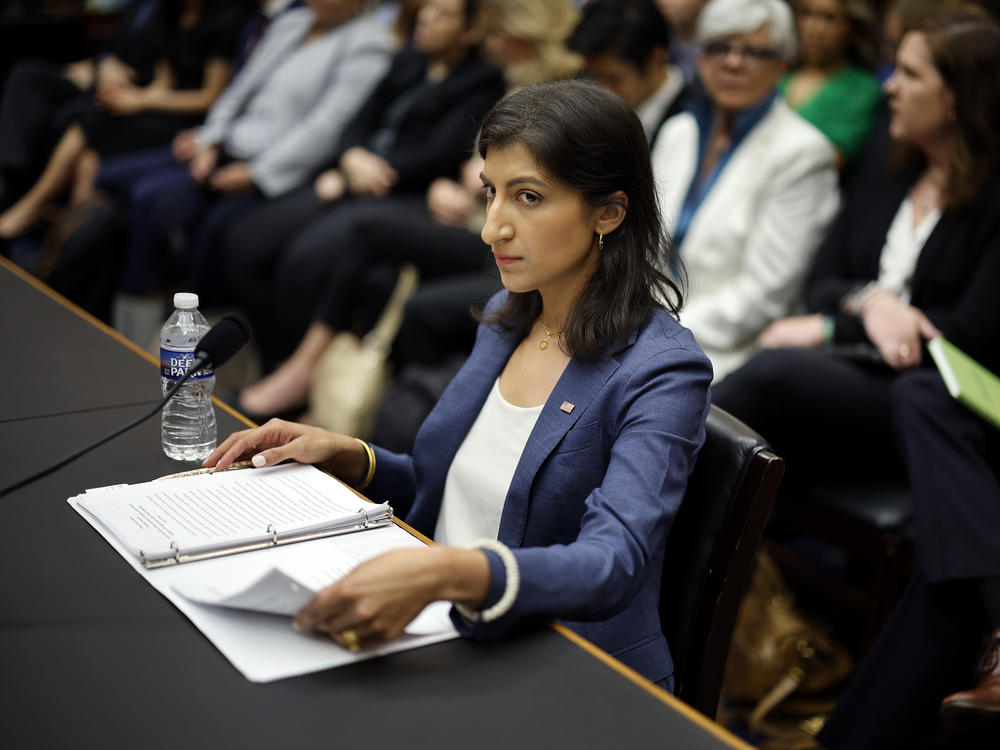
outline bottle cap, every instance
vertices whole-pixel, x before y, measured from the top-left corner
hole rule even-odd
[[[179,292],[174,294],[173,301],[175,308],[184,309],[194,309],[198,307],[199,303],[199,296],[195,293],[183,292]]]

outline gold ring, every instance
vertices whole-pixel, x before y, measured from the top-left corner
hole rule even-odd
[[[353,629],[344,629],[341,633],[341,635],[345,641],[349,650],[353,653],[357,653],[361,650],[360,641],[356,631]]]
[[[911,347],[906,343],[902,343],[899,347],[899,355],[904,359],[909,357],[911,353]]]

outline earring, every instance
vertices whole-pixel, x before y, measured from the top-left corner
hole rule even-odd
[[[603,230],[599,229],[599,239],[598,246],[599,250],[604,250]]]

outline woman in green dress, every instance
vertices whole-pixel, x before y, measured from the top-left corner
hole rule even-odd
[[[876,16],[868,0],[795,0],[794,4],[800,49],[800,63],[779,82],[779,92],[790,106],[820,130],[836,147],[841,168],[847,165],[861,150],[872,127],[876,109],[882,97],[881,86],[872,71],[877,61],[878,44]]]

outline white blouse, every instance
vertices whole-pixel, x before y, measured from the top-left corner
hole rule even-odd
[[[498,377],[472,426],[453,459],[446,480],[441,508],[433,536],[436,542],[456,546],[467,546],[480,539],[496,539],[507,492],[525,445],[544,405],[520,407],[508,403],[500,392]]]
[[[913,222],[913,203],[908,195],[901,204],[887,233],[885,244],[880,256],[879,285],[898,296],[902,302],[909,304],[911,292],[911,281],[921,250],[935,227],[941,215],[940,209],[935,209],[926,214],[916,227]]]

